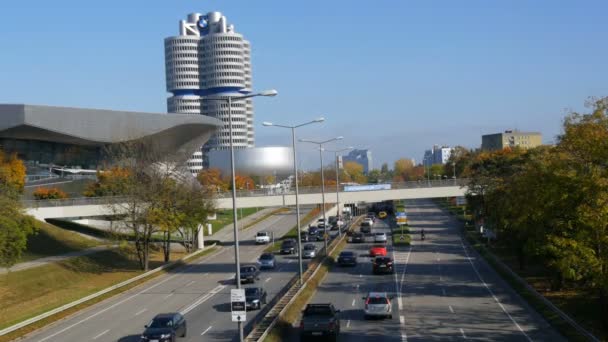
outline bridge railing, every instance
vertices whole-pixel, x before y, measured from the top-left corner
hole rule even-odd
[[[340,185],[340,192],[359,191],[372,191],[439,187],[454,186],[467,186],[468,179],[443,179],[441,180],[431,180],[400,182],[377,184],[365,184],[351,188],[347,185]],[[49,200],[23,200],[22,203],[27,208],[46,207],[76,206],[81,205],[102,205],[112,203],[120,203],[121,200],[127,197],[115,196],[113,197],[85,197]],[[237,190],[237,197],[255,197],[272,196],[293,195],[295,190],[283,191],[270,191],[267,189],[256,189],[254,190]],[[299,194],[310,194],[321,193],[321,186],[312,186],[310,187],[299,187]],[[330,185],[325,187],[325,193],[329,195],[336,192],[336,185]],[[220,192],[216,194],[216,198],[227,198],[231,197],[231,192]]]

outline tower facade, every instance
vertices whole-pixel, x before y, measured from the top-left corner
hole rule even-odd
[[[224,124],[205,145],[188,160],[188,166],[193,174],[200,172],[206,164],[206,155],[208,151],[229,149],[229,130],[228,105],[226,101],[216,101],[219,99],[250,92],[252,88],[250,44],[242,35],[236,32],[233,25],[228,24],[225,16],[218,12],[211,12],[205,15],[197,13],[189,14],[186,20],[180,20],[178,36],[169,37],[165,39],[166,90],[172,95],[167,99],[167,109],[169,113],[207,115],[221,120]],[[232,120],[233,142],[235,149],[253,148],[255,142],[253,120],[253,107],[251,99],[232,102]]]

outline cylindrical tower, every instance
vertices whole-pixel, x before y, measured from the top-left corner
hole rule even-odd
[[[224,127],[220,128],[202,149],[202,153],[195,154],[188,162],[192,172],[197,174],[202,169],[205,160],[204,155],[211,150],[224,150],[229,148],[228,108],[226,101],[216,101],[211,99],[225,99],[229,95],[239,95],[251,91],[251,77],[250,44],[241,34],[235,32],[233,25],[228,24],[226,17],[218,12],[211,12],[205,15],[195,13],[188,15],[187,20],[180,21],[180,36],[165,38],[166,77],[167,91],[173,94],[167,101],[168,113],[200,114],[215,117],[224,122]],[[252,101],[248,99],[241,101],[233,101],[232,107],[233,146],[240,149],[254,146],[253,111]]]

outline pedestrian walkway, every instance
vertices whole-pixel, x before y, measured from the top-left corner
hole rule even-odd
[[[115,248],[118,246],[116,245],[106,245],[102,246],[98,246],[83,250],[68,253],[60,255],[45,257],[26,262],[18,263],[13,266],[9,268],[0,268],[0,274],[5,274],[9,272],[13,272],[20,271],[49,264],[50,263],[62,261],[75,257],[84,256]]]

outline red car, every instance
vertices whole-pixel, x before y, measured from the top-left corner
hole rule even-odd
[[[387,250],[385,246],[372,246],[369,252],[369,256],[371,257],[382,256],[386,256],[387,254]]]

